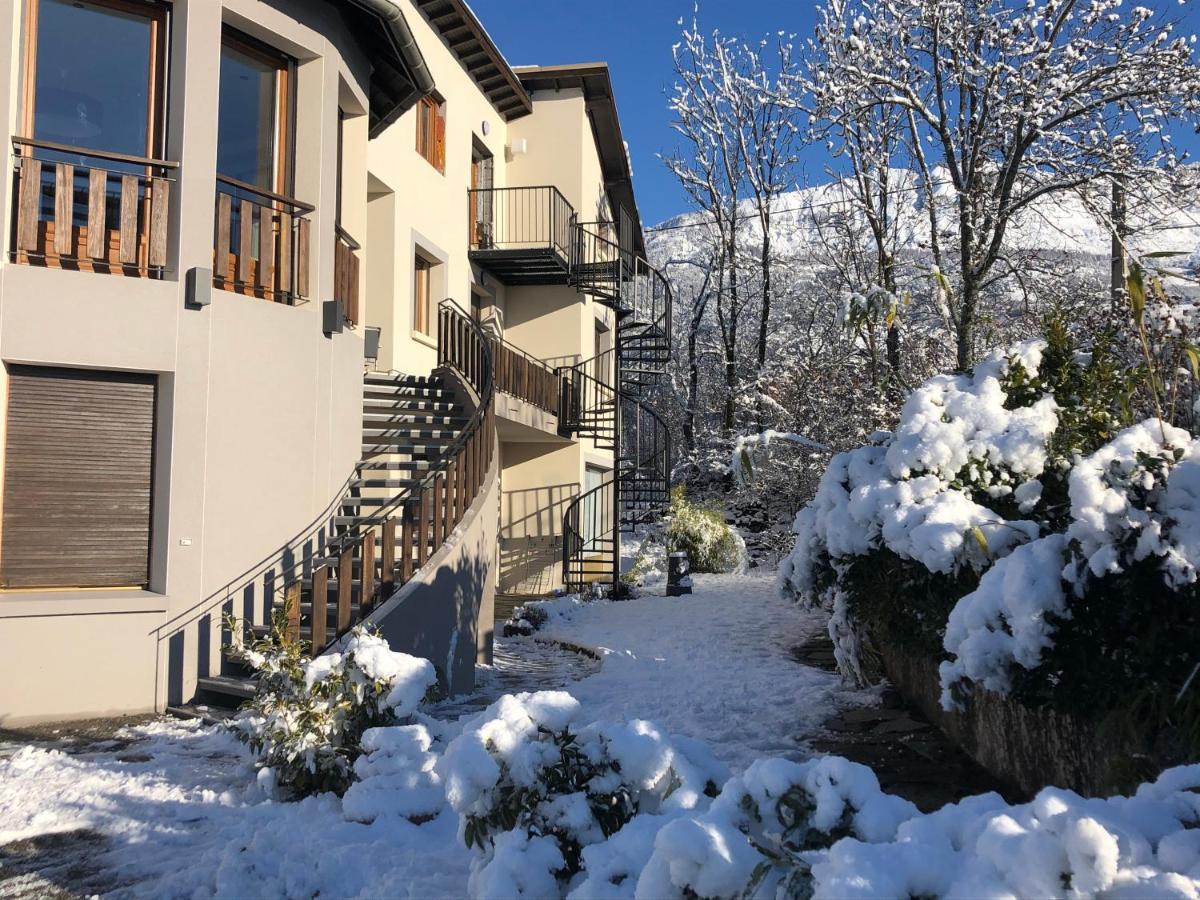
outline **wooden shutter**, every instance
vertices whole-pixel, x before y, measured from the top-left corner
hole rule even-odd
[[[443,104],[438,107],[436,113],[435,139],[434,152],[434,163],[440,172],[444,172],[445,168],[446,139],[445,126],[445,110]]]
[[[145,586],[148,582],[156,379],[152,376],[84,370],[11,366],[9,387],[2,531],[0,535],[0,588]]]

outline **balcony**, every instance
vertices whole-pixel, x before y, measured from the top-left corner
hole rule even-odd
[[[564,285],[569,283],[572,236],[576,216],[572,207],[556,188],[548,186],[535,187],[470,189],[469,194],[470,224],[470,259],[505,285]]]
[[[217,179],[213,282],[216,288],[289,305],[306,301],[310,294],[310,222],[307,217],[315,210],[313,206],[218,174]]]
[[[179,165],[175,162],[83,149],[46,141],[14,137],[15,221],[9,259],[20,264],[138,277],[161,278],[167,266],[167,246],[171,174]]]

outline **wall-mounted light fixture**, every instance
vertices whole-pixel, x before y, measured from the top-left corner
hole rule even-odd
[[[487,120],[482,121],[481,129],[482,133],[485,137],[489,135],[491,128],[491,123]]]

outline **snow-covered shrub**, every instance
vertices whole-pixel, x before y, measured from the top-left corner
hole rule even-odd
[[[883,793],[872,770],[838,757],[824,757],[800,764],[780,759],[757,760],[742,774],[729,780],[706,814],[674,820],[659,831],[649,860],[637,881],[637,897],[809,897],[812,893],[810,868],[814,850],[827,848],[849,835],[871,842],[894,840],[899,825],[917,815],[916,807],[904,799]]]
[[[664,532],[667,553],[687,552],[692,571],[702,573],[721,573],[734,571],[739,566],[742,556],[740,541],[736,533],[726,524],[720,511],[710,506],[689,501],[681,487],[672,491],[668,523]]]
[[[564,622],[583,605],[598,601],[590,598],[585,594],[568,594],[563,596],[539,600],[530,600],[515,608],[509,619],[504,622],[503,631],[505,636],[521,635],[526,636],[533,634],[548,625]]]
[[[1069,791],[1044,788],[1030,803],[1009,807],[997,794],[978,795],[900,824],[895,839],[873,842],[852,837],[839,842],[811,865],[816,895],[845,898],[901,897],[1160,897],[1195,898],[1200,892],[1200,766],[1188,766],[1164,772],[1155,782],[1141,785],[1132,797],[1085,799]]]
[[[1200,749],[1200,680],[1190,693],[1200,636],[1200,445],[1190,433],[1156,418],[1120,427],[1145,372],[1120,369],[1104,336],[1084,355],[1073,346],[1065,326],[1051,321],[1045,339],[989,355],[972,373],[931,378],[908,398],[895,433],[878,435],[867,445],[834,457],[813,500],[795,517],[796,546],[779,571],[782,592],[831,609],[830,629],[841,670],[861,681],[872,680],[871,649],[885,641],[940,660],[944,706],[959,709],[971,685],[1096,718],[1126,717],[1152,736],[1165,727],[1184,730],[1192,746]]]
[[[465,726],[462,734],[451,742],[436,769],[444,784],[449,805],[461,816],[460,835],[465,844],[479,852],[472,869],[470,892],[475,897],[557,896],[584,867],[586,849],[613,836],[637,816],[666,814],[705,806],[727,773],[698,742],[668,736],[647,722],[581,724],[579,702],[563,691],[504,696]]]
[[[330,652],[311,660],[304,656],[300,643],[285,639],[278,624],[272,636],[240,651],[240,657],[258,671],[256,695],[244,705],[244,712],[230,721],[229,727],[258,754],[259,777],[296,795],[345,791],[354,778],[354,764],[361,751],[363,735],[371,728],[402,723],[412,715],[437,681],[433,665],[427,660],[392,651],[384,639],[360,626],[344,638],[339,652]]]

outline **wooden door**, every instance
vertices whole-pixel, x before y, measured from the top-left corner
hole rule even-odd
[[[0,534],[0,588],[146,587],[149,569],[156,378],[146,375],[75,369],[10,366],[2,530]]]

